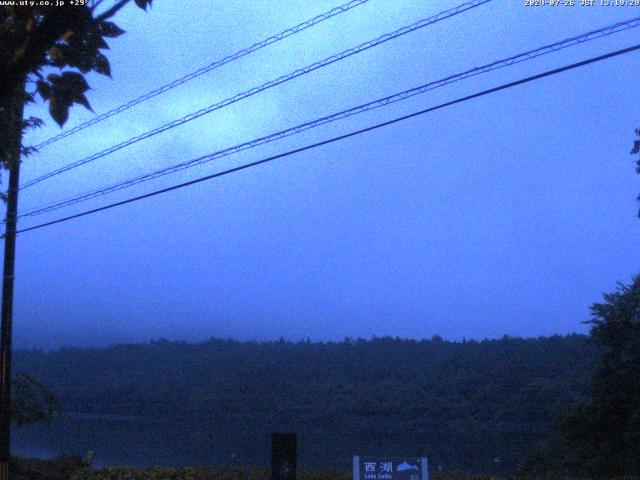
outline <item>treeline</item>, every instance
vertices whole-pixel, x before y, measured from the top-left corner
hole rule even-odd
[[[389,338],[323,343],[278,341],[261,343],[214,339],[198,344],[160,340],[146,344],[118,345],[100,349],[66,348],[50,352],[34,350],[15,352],[15,370],[28,372],[48,385],[68,412],[183,418],[226,418],[240,430],[260,424],[273,429],[308,429],[326,434],[316,456],[330,458],[320,451],[339,452],[346,448],[391,453],[429,454],[433,461],[471,471],[495,470],[510,473],[537,443],[547,438],[559,414],[588,396],[588,385],[599,355],[584,335],[571,335],[532,339],[507,338],[481,341],[449,342],[436,337],[420,341]],[[342,452],[341,458],[347,458],[352,452]]]

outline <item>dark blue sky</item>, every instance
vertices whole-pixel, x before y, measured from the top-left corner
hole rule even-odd
[[[452,107],[347,140],[175,192],[18,236],[15,330],[16,346],[100,345],[158,338],[199,340],[214,336],[253,339],[279,338],[323,340],[387,335],[420,338],[437,334],[450,339],[545,335],[587,331],[590,304],[637,272],[639,228],[636,198],[640,188],[630,151],[640,119],[637,86],[640,58],[638,52]],[[21,192],[21,208],[34,207],[201,155],[415,86],[639,15],[640,7],[525,7],[521,0],[495,1],[275,88]],[[90,75],[90,100],[97,114],[337,5],[334,1],[157,1],[148,14],[130,6],[117,19],[127,34],[110,42],[113,80]],[[24,162],[23,182],[291,71],[460,3],[373,0],[351,11],[186,84],[129,111],[50,146]],[[23,222],[24,227],[268,156],[546,70],[638,43],[638,28],[442,88],[395,105],[323,127],[109,196]],[[27,137],[33,144],[61,131],[37,105],[28,112],[47,118],[47,127]],[[93,113],[75,107],[65,129],[91,118]]]

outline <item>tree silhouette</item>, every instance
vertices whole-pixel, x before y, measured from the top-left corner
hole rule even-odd
[[[40,125],[42,121],[36,118],[24,119],[24,105],[39,98],[48,103],[51,117],[61,126],[67,121],[70,107],[76,103],[90,109],[90,104],[85,94],[89,87],[84,75],[91,72],[110,76],[109,61],[102,51],[108,49],[107,39],[117,37],[125,32],[109,20],[131,0],[115,0],[111,5],[105,0],[77,0],[62,2],[35,2],[31,5],[0,5],[0,166],[9,171],[8,193],[3,197],[7,202],[1,322],[0,366],[0,480],[9,479],[9,443],[11,408],[11,355],[14,265],[20,165],[21,158],[33,151],[22,144],[23,133],[28,128]],[[138,7],[146,10],[153,0],[134,0]]]
[[[633,155],[640,154],[640,138],[635,140],[633,148],[630,153]],[[636,162],[636,172],[640,174],[640,157]],[[635,130],[636,136],[640,137],[640,132],[640,128],[639,128]],[[637,198],[639,202],[640,200],[640,194]],[[638,216],[640,217],[640,209],[638,212]]]
[[[109,60],[101,51],[109,48],[106,39],[117,37],[125,32],[109,19],[131,0],[120,0],[100,14],[96,10],[105,0],[95,0],[91,5],[87,2],[77,6],[54,6],[52,1],[48,6],[0,6],[0,115],[2,115],[0,160],[7,166],[12,154],[11,147],[16,141],[17,130],[21,119],[17,112],[21,104],[33,101],[36,93],[45,101],[49,102],[49,110],[52,117],[60,126],[67,121],[69,107],[76,102],[91,109],[85,94],[89,87],[83,75],[91,71],[110,76]],[[136,4],[145,10],[152,0],[135,0]],[[43,70],[48,67],[58,69],[60,74],[54,72],[44,77]]]
[[[62,411],[62,407],[57,397],[43,384],[32,376],[23,372],[14,376],[12,383],[11,415],[18,427],[30,424],[43,423],[49,423],[53,420],[54,414]]]
[[[602,478],[610,478],[620,475],[640,475],[640,276],[635,276],[629,286],[620,284],[615,293],[605,295],[605,303],[592,305],[593,318],[590,322],[593,326],[590,333],[592,341],[602,350],[597,370],[592,380],[592,391],[590,400],[575,408],[561,423],[562,434],[568,446],[568,463],[573,469]]]

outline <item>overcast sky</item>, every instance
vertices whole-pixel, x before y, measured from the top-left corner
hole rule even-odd
[[[386,335],[416,338],[440,335],[448,339],[549,335],[588,331],[589,306],[638,271],[639,220],[636,216],[640,186],[630,151],[640,119],[638,92],[639,51],[457,105],[349,139],[143,201],[18,235],[14,332],[17,347],[57,347],[146,341],[159,337],[197,341],[214,336],[246,339],[335,340]],[[496,0],[274,88],[24,190],[20,200],[23,211],[202,155],[388,95],[639,15],[638,7],[526,7],[523,0]],[[113,79],[90,75],[89,99],[97,115],[258,41],[339,5],[338,1],[249,0],[245,1],[157,0],[147,14],[130,4],[115,20],[128,33],[109,42]],[[371,0],[361,6],[196,79],[124,113],[49,146],[23,162],[23,182],[316,61],[459,4],[455,1]],[[56,212],[20,221],[23,228],[280,153],[556,67],[638,43],[640,29],[636,28],[464,81],[370,112]],[[46,127],[26,137],[32,145],[61,131],[39,105],[28,112],[46,118]],[[95,115],[79,106],[73,109],[66,130]]]

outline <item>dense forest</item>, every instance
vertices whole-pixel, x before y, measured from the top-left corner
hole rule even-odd
[[[315,466],[344,468],[353,454],[428,455],[435,467],[483,472],[512,472],[549,435],[560,413],[586,398],[599,353],[584,335],[530,339],[508,338],[497,340],[447,342],[438,337],[421,341],[386,338],[325,343],[280,341],[261,343],[214,339],[198,344],[160,340],[146,344],[118,345],[100,349],[66,348],[50,352],[27,350],[15,352],[15,371],[26,371],[46,383],[59,398],[67,413],[138,415],[147,418],[193,419],[204,436],[208,420],[226,435],[250,435],[269,430],[295,430],[312,440],[307,446],[301,441],[301,461]]]

